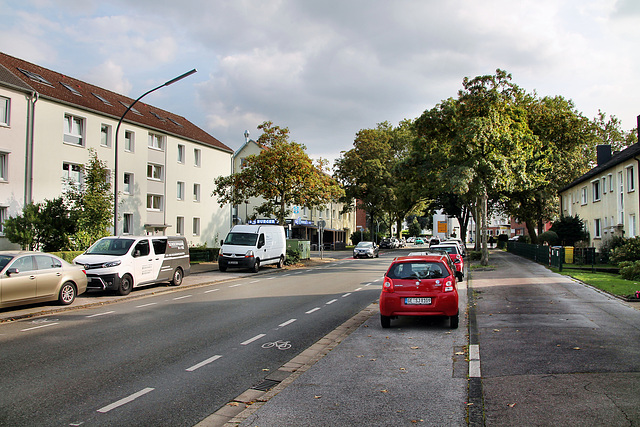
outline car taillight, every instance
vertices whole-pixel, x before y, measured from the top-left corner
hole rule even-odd
[[[447,280],[445,283],[444,292],[451,292],[455,289],[454,288],[453,284],[451,280]]]
[[[385,278],[383,283],[382,292],[390,292],[388,293],[394,292],[394,288],[392,280],[386,277]]]

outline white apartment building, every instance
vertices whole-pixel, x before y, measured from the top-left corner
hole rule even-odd
[[[98,159],[105,162],[113,176],[115,161],[115,133],[119,118],[135,100],[5,54],[0,52],[0,249],[17,248],[4,237],[2,225],[6,218],[19,215],[26,204],[61,196],[67,178],[82,184],[81,166],[89,161],[89,149],[95,150]],[[183,117],[139,101],[127,114],[120,127],[118,138],[118,205],[117,234],[151,234],[184,235],[191,246],[206,244],[210,247],[227,233],[231,222],[229,208],[220,208],[211,194],[216,176],[231,173],[233,150]]]

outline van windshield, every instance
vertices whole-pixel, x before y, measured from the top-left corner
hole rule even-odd
[[[95,255],[108,255],[121,256],[127,253],[135,240],[131,239],[113,238],[105,238],[98,241],[91,246],[86,252],[86,254]]]
[[[229,233],[226,238],[224,244],[232,245],[245,246],[255,246],[258,235],[253,233],[239,233]]]

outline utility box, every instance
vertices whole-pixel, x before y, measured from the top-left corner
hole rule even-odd
[[[300,255],[300,259],[310,259],[311,249],[310,241],[306,240],[291,239],[287,239],[287,250],[295,250],[299,251]]]
[[[574,247],[572,246],[566,246],[564,247],[565,253],[565,258],[564,262],[566,263],[573,264],[574,262]]]

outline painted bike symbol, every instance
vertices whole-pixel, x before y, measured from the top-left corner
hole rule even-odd
[[[268,349],[269,348],[275,347],[279,349],[280,350],[286,350],[291,348],[291,346],[290,341],[284,341],[278,340],[280,341],[270,342],[266,343],[262,345],[262,348]]]

